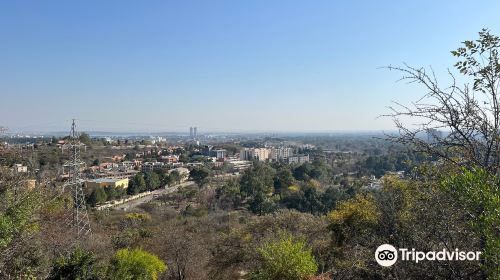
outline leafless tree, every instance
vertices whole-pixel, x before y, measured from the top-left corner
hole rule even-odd
[[[432,68],[417,68],[406,65],[400,66],[387,66],[389,70],[399,71],[403,75],[401,80],[421,85],[426,90],[426,94],[420,99],[410,105],[405,105],[398,103],[390,107],[391,113],[385,116],[392,117],[399,131],[399,135],[388,136],[392,140],[399,143],[413,145],[417,151],[425,152],[450,163],[460,165],[473,165],[482,167],[495,174],[500,173],[500,101],[498,92],[500,81],[500,67],[499,58],[500,38],[491,34],[488,30],[484,29],[479,33],[479,39],[472,41],[464,41],[463,46],[451,53],[460,60],[454,65],[461,75],[460,82],[464,77],[469,83],[459,82],[458,76],[447,70],[452,83],[445,87],[440,84]],[[418,125],[411,127],[404,121],[408,119],[418,120]]]

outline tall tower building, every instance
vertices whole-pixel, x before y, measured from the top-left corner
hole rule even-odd
[[[190,132],[190,138],[193,139],[194,137],[194,131],[193,127],[191,127],[189,128]]]
[[[198,134],[197,136],[197,127],[194,127],[193,130],[193,138],[197,138]]]

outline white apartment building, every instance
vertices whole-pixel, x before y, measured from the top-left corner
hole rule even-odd
[[[269,150],[271,149],[263,148],[257,148],[253,149],[253,157],[254,159],[258,159],[260,161],[266,161],[269,159],[271,151]]]
[[[249,160],[251,160],[253,157],[252,152],[250,148],[244,148],[240,150],[240,160],[244,161]]]
[[[240,159],[243,160],[252,160],[256,159],[260,161],[266,161],[270,158],[271,150],[266,148],[245,148],[241,150],[240,151]]]
[[[273,161],[279,161],[288,159],[289,157],[293,155],[293,149],[288,147],[276,147],[278,148],[273,148],[271,149],[270,158]]]
[[[309,155],[294,155],[287,158],[289,164],[300,164],[311,161],[310,160]]]

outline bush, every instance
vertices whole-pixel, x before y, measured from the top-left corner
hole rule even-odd
[[[156,280],[159,274],[165,272],[167,268],[166,264],[156,256],[148,252],[141,249],[122,249],[117,251],[112,261],[108,273],[109,279],[124,280]]]
[[[304,241],[299,241],[295,242],[292,238],[290,234],[283,234],[278,241],[266,244],[257,250],[261,260],[261,265],[252,276],[253,279],[272,280],[297,280],[306,279],[315,274],[318,268],[315,260],[311,252],[311,250],[307,249]]]

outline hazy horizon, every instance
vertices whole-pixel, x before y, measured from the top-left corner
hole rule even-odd
[[[391,133],[398,131],[395,129],[386,129],[388,130],[380,129],[357,129],[335,130],[275,130],[241,129],[205,130],[201,127],[197,127],[199,135],[222,134],[274,134],[278,135],[297,134],[321,134],[370,134]],[[87,133],[91,135],[114,135],[112,134],[120,135],[150,135],[166,135],[170,134],[181,135],[189,135],[189,128],[176,130],[128,130],[124,129],[106,130],[101,130],[83,129],[77,126],[77,131]],[[28,130],[14,129],[6,127],[8,129],[3,133],[11,135],[15,134],[50,135],[64,135],[69,133],[70,128],[64,129],[65,128],[50,130]]]

